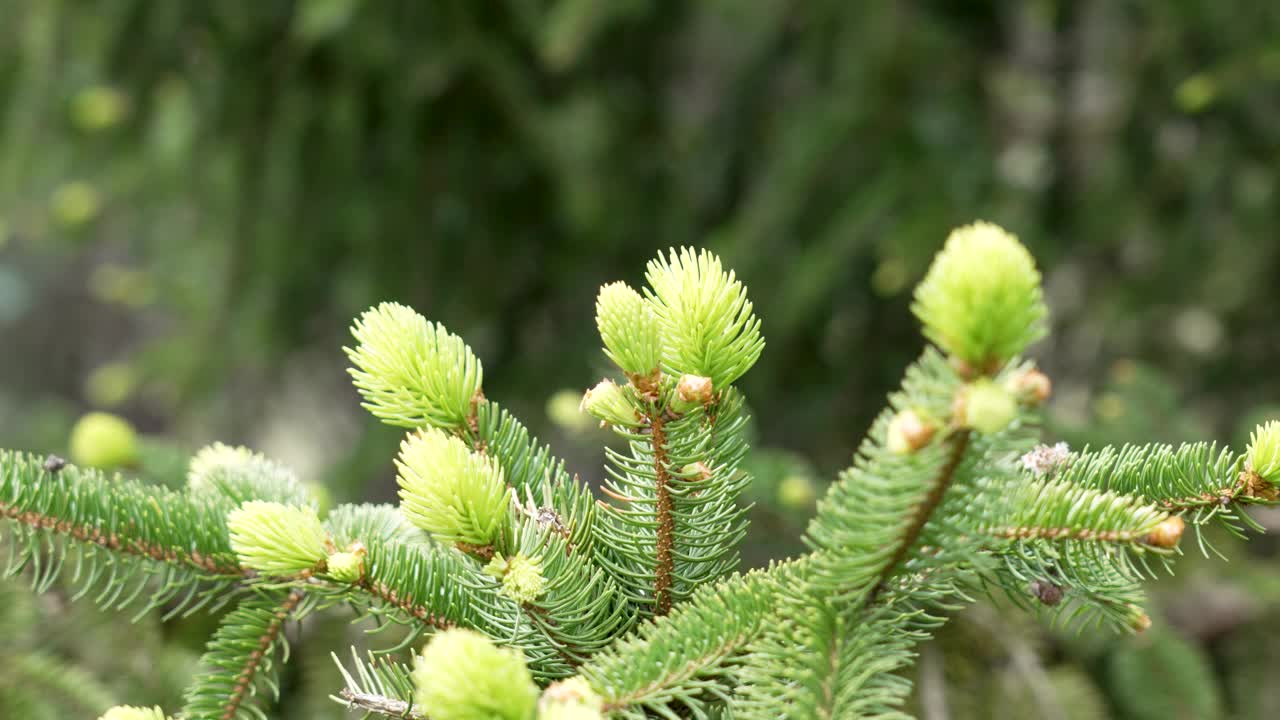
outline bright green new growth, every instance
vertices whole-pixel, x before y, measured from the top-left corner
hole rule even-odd
[[[325,572],[326,576],[338,582],[351,583],[358,581],[363,572],[363,558],[361,554],[349,552],[341,552],[328,556],[326,563],[327,567]]]
[[[345,349],[354,366],[350,372],[370,412],[388,424],[410,428],[429,426],[455,428],[464,423],[481,388],[483,374],[482,365],[461,338],[448,332],[443,326],[429,322],[410,308],[394,303],[384,303],[362,314],[352,331],[359,346]]]
[[[667,257],[660,256],[648,264],[646,277],[652,289],[647,291],[660,320],[664,346],[663,359],[664,369],[676,376],[687,374],[710,377],[715,388],[727,387],[753,366],[763,350],[764,341],[760,333],[760,321],[753,313],[745,288],[732,271],[725,272],[718,257],[706,251],[696,252],[690,248],[683,248],[678,252],[672,249]]]
[[[313,569],[327,557],[327,536],[313,508],[285,505],[277,502],[259,501],[247,501],[228,515],[227,522],[231,543],[241,564],[256,571],[270,574],[289,575]]]
[[[496,647],[490,639],[470,630],[456,629],[441,632],[433,637],[415,663],[412,677],[416,689],[414,700],[419,707],[429,709],[431,720],[530,720],[534,715],[538,692],[518,651]]]
[[[992,223],[977,222],[953,231],[915,292],[913,311],[923,324],[925,336],[947,353],[980,373],[1002,365],[1045,334],[1047,312],[1042,299],[1039,273],[1030,254],[1014,236]]]
[[[1034,264],[1016,240],[994,226],[979,224],[955,231],[917,293],[917,310],[941,351],[927,347],[817,508],[803,537],[808,553],[740,575],[738,546],[746,532],[747,403],[734,382],[757,360],[763,344],[745,289],[710,253],[685,249],[650,262],[645,298],[620,283],[602,289],[597,308],[602,340],[626,379],[605,380],[583,398],[583,409],[610,426],[622,442],[606,447],[601,501],[514,417],[481,393],[479,362],[461,340],[401,305],[383,304],[356,320],[352,376],[374,415],[410,429],[397,457],[400,505],[339,505],[320,522],[312,499],[289,470],[245,449],[216,445],[197,453],[181,491],[20,453],[0,451],[0,517],[12,564],[42,591],[64,576],[104,607],[190,613],[234,603],[211,639],[178,717],[188,720],[259,720],[279,685],[286,624],[320,609],[343,607],[408,632],[400,648],[432,634],[422,657],[410,662],[356,656],[337,698],[353,710],[415,720],[580,720],[840,718],[900,719],[915,648],[979,587],[1002,591],[1018,606],[1132,633],[1150,626],[1140,584],[1146,573],[1174,562],[1185,531],[1213,524],[1237,535],[1259,528],[1246,509],[1280,500],[1280,422],[1260,427],[1245,455],[1211,444],[1141,445],[1074,453],[1064,444],[1038,445],[1037,410],[1052,391],[1050,379],[1018,356],[1043,330],[1044,311]],[[792,511],[811,509],[816,489],[806,475],[790,474],[774,491]],[[115,720],[158,720],[157,711],[121,708]]]
[[[626,391],[611,380],[605,378],[583,395],[581,409],[606,424],[624,427],[639,427],[642,423],[639,415],[634,408],[631,399],[627,397]]]
[[[652,305],[623,281],[603,285],[596,301],[596,321],[606,354],[620,369],[631,375],[646,376],[658,369],[662,358],[662,346],[659,330],[659,321]]]
[[[1247,467],[1263,479],[1273,484],[1280,482],[1280,421],[1271,420],[1258,428],[1252,433],[1247,456]]]
[[[69,451],[72,460],[77,464],[105,469],[126,466],[136,462],[138,457],[138,444],[135,430],[127,421],[115,415],[101,412],[92,412],[83,416],[72,429]]]
[[[603,700],[582,677],[575,677],[550,685],[543,694],[538,705],[538,720],[598,720],[602,718]]]
[[[148,708],[129,706],[116,706],[108,709],[98,720],[166,720],[166,716],[159,707]]]
[[[546,584],[540,562],[521,553],[509,558],[504,558],[501,553],[496,553],[485,569],[487,573],[501,580],[503,594],[520,603],[532,603],[543,594]]]
[[[268,499],[291,505],[315,506],[315,500],[290,469],[244,447],[233,447],[220,443],[215,443],[196,453],[190,461],[187,486],[193,494],[220,495],[236,502],[254,499]]]
[[[494,543],[509,525],[511,497],[502,468],[489,457],[474,452],[459,438],[432,427],[409,435],[402,443],[397,463],[402,511],[410,522],[444,543],[464,543],[475,546],[488,546]]]
[[[979,432],[990,434],[1003,430],[1016,418],[1018,409],[1016,399],[1005,387],[986,378],[982,378],[970,384],[962,395],[961,405],[963,411],[962,424]]]

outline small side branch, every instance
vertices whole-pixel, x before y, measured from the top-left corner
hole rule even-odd
[[[237,676],[232,694],[223,706],[222,720],[233,720],[245,698],[262,663],[263,659],[273,646],[286,620],[302,599],[303,593],[299,590],[294,590],[277,610],[272,621],[259,639],[256,649],[249,655],[245,665]]]
[[[1215,492],[1206,492],[1192,496],[1162,499],[1156,502],[1161,508],[1173,512],[1183,512],[1208,507],[1225,507],[1251,500],[1255,501],[1272,502],[1280,499],[1280,490],[1255,473],[1247,469],[1240,472],[1235,483],[1228,487],[1221,488]]]
[[[958,432],[952,439],[953,446],[951,455],[930,488],[928,495],[916,508],[911,522],[897,547],[891,560],[884,565],[877,582],[864,604],[864,607],[872,604],[884,590],[887,582],[897,568],[906,558],[910,550],[915,544],[924,528],[941,502],[952,481],[969,443],[971,431],[966,429]]]
[[[122,538],[115,534],[106,535],[100,529],[73,523],[33,511],[24,511],[0,502],[0,518],[6,518],[30,527],[63,535],[77,541],[102,547],[108,550],[172,564],[190,564],[208,572],[219,575],[248,575],[248,571],[240,567],[223,564],[212,558],[197,552],[192,552],[146,543],[137,539]]]
[[[346,703],[349,709],[357,709],[380,714],[385,716],[410,720],[429,720],[427,715],[414,711],[411,703],[405,701],[374,694],[354,691],[348,688],[344,688],[339,693],[340,699]]]

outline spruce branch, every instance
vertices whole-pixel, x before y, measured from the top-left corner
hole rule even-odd
[[[930,521],[955,477],[955,473],[969,444],[970,431],[962,430],[949,439],[951,447],[947,461],[942,467],[930,485],[928,493],[922,502],[916,506],[909,524],[896,544],[893,556],[883,566],[864,604],[873,604],[885,587],[888,580],[905,559],[918,540],[926,524]]]
[[[635,633],[619,641],[581,667],[581,674],[603,698],[605,711],[624,718],[645,718],[646,711],[661,712],[673,703],[701,713],[712,699],[726,697],[733,685],[735,657],[760,634],[772,611],[779,587],[793,580],[801,563],[790,562],[702,587],[670,614],[640,626]]]
[[[152,587],[146,608],[173,603],[175,612],[242,598],[209,643],[203,662],[211,670],[188,691],[185,718],[262,718],[251,697],[275,688],[284,621],[344,602],[364,616],[408,629],[398,649],[431,638],[411,664],[357,658],[335,699],[365,712],[431,720],[649,718],[898,718],[910,683],[900,672],[923,641],[978,589],[1003,590],[1021,604],[1065,620],[1097,618],[1129,631],[1147,628],[1139,579],[1172,559],[1185,527],[1218,520],[1237,533],[1252,522],[1243,507],[1280,500],[1280,423],[1260,428],[1243,457],[1211,445],[1125,447],[1071,455],[1064,446],[1031,450],[1050,381],[1017,355],[1044,332],[1045,311],[1035,263],[1014,237],[982,223],[956,230],[917,291],[915,309],[934,343],[911,368],[804,532],[809,553],[763,571],[735,574],[745,528],[746,411],[734,383],[757,360],[764,343],[744,287],[710,252],[673,251],[649,264],[644,296],[620,283],[604,287],[596,303],[604,350],[627,380],[605,380],[582,403],[626,441],[625,449],[606,448],[605,504],[513,416],[482,395],[480,362],[461,339],[402,305],[383,304],[356,320],[351,373],[368,409],[384,421],[412,429],[398,460],[401,506],[340,506],[323,523],[293,473],[245,449],[215,445],[196,455],[185,492],[168,491],[11,453],[0,453],[0,520],[16,529],[11,573],[30,567],[37,589],[60,577],[70,547],[87,559],[81,591],[110,606],[125,606]]]
[[[672,605],[686,600],[700,585],[716,581],[732,572],[737,564],[737,547],[745,532],[745,508],[737,501],[751,477],[738,469],[747,448],[744,437],[745,422],[741,395],[732,388],[724,389],[711,404],[700,405],[679,416],[657,409],[670,401],[676,391],[674,378],[665,378],[661,394],[652,406],[635,392],[632,399],[647,417],[644,428],[613,427],[616,433],[628,440],[627,452],[606,448],[607,476],[601,490],[618,502],[606,505],[596,529],[601,562],[645,614],[658,613],[660,595],[670,595]],[[666,537],[670,537],[670,583],[667,578]]]
[[[6,520],[11,527],[8,575],[30,566],[35,589],[46,591],[67,567],[68,557],[73,558],[71,580],[80,587],[73,596],[74,600],[89,595],[102,607],[126,608],[144,597],[138,615],[167,606],[166,618],[211,606],[217,608],[234,598],[251,574],[239,565],[229,543],[224,515],[231,508],[224,498],[199,496],[152,486],[67,464],[51,471],[40,457],[0,450],[0,520]]]
[[[281,633],[285,622],[298,608],[303,599],[302,590],[293,590],[283,595],[271,594],[248,598],[224,618],[218,630],[210,641],[201,662],[204,670],[188,690],[182,716],[191,720],[244,720],[264,717],[261,710],[249,704],[248,699],[266,690],[278,697],[276,649],[284,643]]]
[[[1212,549],[1200,530],[1212,522],[1238,536],[1243,536],[1245,529],[1262,530],[1246,511],[1248,506],[1273,503],[1280,499],[1273,484],[1247,467],[1247,458],[1242,458],[1228,448],[1201,442],[1175,446],[1162,444],[1110,447],[1071,455],[1052,473],[1052,477],[1083,487],[1136,496],[1168,512],[1184,515],[1206,554]]]

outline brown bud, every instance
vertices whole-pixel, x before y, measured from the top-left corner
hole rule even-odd
[[[707,404],[712,398],[713,391],[712,380],[707,377],[686,374],[681,376],[675,392],[680,400],[686,403]]]
[[[1032,369],[1018,374],[1011,380],[1010,389],[1022,403],[1030,405],[1041,405],[1050,397],[1052,390],[1052,383],[1048,376],[1041,371]]]
[[[906,454],[921,449],[931,441],[936,431],[936,427],[912,410],[906,410],[897,414],[889,425],[886,443],[891,452],[898,454]]]
[[[1150,616],[1145,613],[1141,613],[1132,620],[1132,627],[1136,632],[1141,633],[1145,631],[1151,627],[1152,623]]]
[[[1061,586],[1047,580],[1036,580],[1031,583],[1029,587],[1032,594],[1045,605],[1052,607],[1058,605],[1062,600],[1064,596],[1064,591]]]
[[[56,473],[63,469],[67,464],[66,460],[56,455],[49,454],[46,459],[43,466],[46,471],[52,473]]]
[[[1246,469],[1240,473],[1239,483],[1243,490],[1243,494],[1247,497],[1272,501],[1280,499],[1280,489],[1260,476],[1256,472]]]
[[[949,357],[949,363],[959,376],[966,379],[972,378],[976,374],[974,368],[966,361],[956,356]]]
[[[712,477],[712,470],[704,463],[700,461],[687,465],[682,468],[682,474],[687,475],[689,481],[705,481]]]
[[[656,368],[646,374],[638,374],[628,373],[626,374],[629,381],[639,395],[646,400],[656,400],[661,384],[662,374],[660,368]]]
[[[1172,548],[1177,545],[1185,528],[1185,523],[1180,516],[1171,516],[1159,524],[1144,540],[1146,544],[1162,548]]]

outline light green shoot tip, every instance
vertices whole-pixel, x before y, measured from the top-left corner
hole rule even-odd
[[[474,452],[459,438],[433,427],[408,436],[402,443],[397,465],[402,512],[412,524],[429,532],[440,542],[490,546],[509,525],[511,503],[502,468],[489,457]]]
[[[976,222],[953,231],[916,291],[913,311],[923,324],[926,337],[974,372],[990,374],[1045,334],[1047,310],[1043,302],[1039,273],[1030,254],[1017,238],[996,225],[985,222]]]
[[[664,345],[663,358],[664,369],[676,376],[688,374],[710,378],[715,389],[726,388],[751,368],[759,358],[764,346],[760,330],[760,321],[754,313],[745,288],[732,271],[726,271],[717,256],[707,251],[683,248],[678,252],[673,249],[649,263],[646,277],[652,289],[649,298],[658,316]]]
[[[1247,468],[1269,483],[1276,484],[1280,479],[1280,421],[1271,420],[1257,427],[1252,434],[1247,456]]]
[[[388,424],[410,428],[431,427],[459,428],[465,423],[481,390],[483,375],[481,363],[461,338],[448,332],[444,326],[430,322],[412,309],[396,303],[383,303],[363,313],[351,330],[358,347],[345,349],[354,366],[350,371],[355,385],[365,400],[364,407]]]
[[[242,565],[269,575],[291,575],[314,569],[327,555],[328,537],[322,526],[314,508],[286,505],[277,502],[249,501],[229,513],[227,521],[232,546]]]
[[[440,632],[433,637],[415,663],[412,676],[415,686],[414,702],[418,707],[430,709],[432,720],[531,720],[535,712],[538,693],[520,652],[510,648],[499,648],[483,635],[467,629],[451,629]]]

